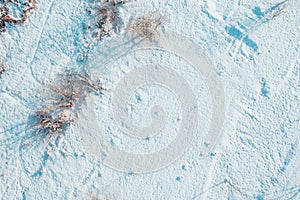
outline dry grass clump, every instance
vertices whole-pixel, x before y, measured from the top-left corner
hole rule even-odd
[[[158,28],[161,26],[164,20],[164,18],[161,14],[156,12],[151,12],[153,13],[146,14],[143,16],[139,18],[138,18],[131,23],[128,28],[129,31],[136,33],[143,38],[154,38],[157,33]]]
[[[29,11],[36,8],[36,0],[30,0],[23,2],[24,1],[20,2],[19,0],[0,0],[1,5],[0,8],[0,32],[4,32],[6,31],[6,27],[8,23],[19,24],[25,22],[25,21],[28,17],[29,13]],[[9,4],[13,4],[22,10],[22,16],[20,17],[16,17],[12,15],[14,15],[14,11],[9,10]]]
[[[97,29],[95,35],[96,33],[96,37],[98,37],[101,39],[114,33],[116,33],[120,31],[122,23],[122,18],[121,20],[119,9],[122,5],[126,3],[128,1],[120,0],[122,1],[112,0],[104,0],[101,7],[97,10],[97,16],[96,25]]]
[[[63,133],[66,129],[74,120],[71,115],[71,112],[72,106],[68,107],[69,106],[61,106],[61,109],[57,110],[56,109],[52,110],[48,108],[46,108],[42,110],[37,111],[36,115],[37,121],[34,125],[35,129],[36,127],[36,132],[34,133],[42,133],[51,138],[56,135],[59,134]]]
[[[92,81],[90,77],[86,74],[77,73],[72,70],[67,70],[64,74],[60,74],[57,80],[57,84],[53,86],[49,86],[51,93],[50,105],[47,105],[40,109],[35,113],[33,122],[31,126],[35,130],[33,135],[39,135],[43,134],[43,136],[51,139],[53,137],[55,138],[64,133],[71,123],[75,121],[77,117],[77,113],[79,108],[82,103],[90,93],[94,92],[98,93],[102,93],[104,89],[100,83],[100,81]]]

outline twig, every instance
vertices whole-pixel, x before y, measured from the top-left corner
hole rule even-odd
[[[244,196],[248,197],[250,196],[243,191],[241,190],[243,189],[239,188],[227,179],[225,177],[224,182],[226,184],[227,184],[235,190]]]
[[[1,64],[0,65],[0,76],[5,72],[7,71],[7,67],[5,65]]]

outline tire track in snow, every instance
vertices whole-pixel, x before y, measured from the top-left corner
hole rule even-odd
[[[46,23],[47,22],[49,18],[49,14],[51,11],[55,0],[51,0],[51,1],[48,7],[46,14],[44,16],[45,20],[44,18],[43,23],[40,29],[37,40],[36,45],[32,52],[33,52],[30,60],[27,65],[27,66],[31,66],[36,56],[37,50],[40,46],[41,38],[44,32],[45,27]],[[20,75],[22,78],[27,70],[23,70]],[[39,85],[41,83],[37,82],[32,73],[30,73],[34,81],[35,80]],[[16,87],[17,89],[20,84],[20,81],[18,79],[18,82]]]
[[[55,0],[51,0],[46,13],[44,16],[43,24],[42,25],[39,32],[36,45],[33,51],[30,61],[28,62],[28,66],[32,66],[31,65],[34,60],[36,56],[37,50],[39,47],[41,42],[41,38],[44,32],[45,26],[49,18],[49,13],[50,13],[53,6],[53,4]],[[22,144],[22,139],[19,143],[18,147],[19,153],[18,152],[20,163],[20,167],[30,182],[30,186],[34,192],[36,197],[37,191],[36,186],[34,183],[34,181],[29,172],[24,165],[24,160],[22,154],[22,150],[24,147]],[[23,70],[21,74],[20,73],[20,77],[23,77],[25,73],[26,70]],[[17,88],[20,84],[19,80],[18,79]],[[19,180],[21,185],[23,186],[21,182],[21,180]],[[30,73],[32,77],[33,77],[32,73]],[[22,173],[21,171],[20,174]]]
[[[285,0],[281,2],[280,2],[268,9],[263,13],[263,17],[260,19],[253,19],[254,23],[248,27],[246,27],[245,31],[240,33],[242,34],[241,38],[235,38],[231,43],[227,49],[227,51],[231,52],[230,51],[230,49],[234,48],[234,49],[232,53],[230,53],[233,59],[235,58],[237,54],[241,49],[242,45],[245,43],[245,39],[249,37],[249,35],[255,31],[263,25],[274,19],[276,17],[277,17],[284,8],[289,1],[290,0]],[[250,16],[245,16],[248,17]]]
[[[45,25],[49,18],[49,13],[51,12],[53,5],[53,4],[55,0],[51,0],[51,1],[46,14],[45,13],[45,18],[43,22],[42,26],[40,30],[40,32],[38,36],[37,43],[32,55],[31,60],[30,58],[29,66],[31,66],[34,59],[36,55],[37,51],[37,49],[38,49],[40,45],[41,39],[42,34],[44,33]],[[33,73],[32,75],[32,71],[30,74],[31,74],[34,79]]]

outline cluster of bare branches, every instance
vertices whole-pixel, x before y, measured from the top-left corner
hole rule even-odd
[[[101,39],[114,33],[116,33],[120,31],[122,23],[122,20],[119,13],[119,9],[122,5],[126,3],[128,1],[122,0],[121,1],[115,0],[104,0],[101,7],[97,10],[97,14],[96,27],[97,29],[95,35]]]
[[[53,86],[48,86],[53,94],[50,99],[52,103],[44,107],[36,112],[34,117],[34,121],[31,125],[35,130],[33,135],[39,135],[43,134],[44,137],[51,139],[52,137],[57,138],[61,134],[63,134],[66,130],[77,117],[77,111],[81,104],[90,93],[95,92],[101,94],[104,89],[99,81],[92,81],[90,77],[86,74],[77,73],[72,70],[67,70],[64,74],[60,74],[57,80],[56,79],[57,84]]]
[[[36,0],[30,0],[23,2],[18,1],[20,0],[0,0],[1,5],[0,10],[0,32],[2,32],[6,31],[7,22],[8,23],[19,24],[25,22],[25,21],[28,17],[29,13],[29,11],[36,8]],[[20,18],[18,17],[13,16],[13,11],[10,11],[9,8],[9,4],[13,4],[17,5],[17,7],[21,8],[22,12],[22,16]]]
[[[137,34],[143,38],[154,38],[157,33],[158,28],[161,26],[164,20],[164,18],[160,13],[156,12],[151,12],[153,13],[146,14],[141,17],[138,18],[129,24],[128,30],[132,32]]]
[[[5,65],[1,64],[0,65],[0,77],[7,69],[7,67]]]

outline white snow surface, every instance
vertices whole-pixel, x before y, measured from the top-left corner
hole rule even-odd
[[[300,51],[300,0],[281,1],[277,0],[180,0],[176,1],[158,0],[144,1],[140,0],[130,1],[120,8],[120,13],[123,23],[121,32],[114,34],[102,41],[97,41],[92,36],[92,31],[85,28],[96,21],[86,10],[94,11],[97,6],[91,0],[49,1],[39,0],[36,10],[31,11],[27,21],[23,24],[8,27],[7,31],[0,34],[0,62],[6,65],[8,70],[0,76],[0,199],[183,199],[296,199],[300,199]],[[166,115],[163,127],[158,134],[147,140],[129,137],[116,125],[114,117],[110,112],[114,90],[120,80],[136,67],[149,64],[170,65],[189,82],[198,101],[199,113],[199,124],[196,136],[191,145],[180,157],[170,164],[152,172],[142,173],[135,173],[134,169],[126,171],[117,171],[103,162],[103,156],[92,154],[89,148],[100,148],[98,142],[86,143],[83,139],[88,132],[97,134],[99,130],[105,134],[109,142],[123,151],[140,154],[146,154],[161,150],[176,138],[180,125],[181,110],[180,102],[174,93],[167,88],[157,84],[141,85],[129,99],[128,110],[128,118],[140,127],[146,127],[151,119],[148,113],[150,108],[156,105],[163,107]],[[213,64],[212,68],[224,86],[225,102],[225,118],[220,137],[208,156],[201,156],[200,149],[212,117],[209,93],[201,74],[197,74],[189,64],[171,52],[155,50],[142,50],[138,52],[125,54],[116,59],[109,65],[99,59],[99,66],[95,66],[95,60],[104,45],[109,45],[114,38],[125,37],[125,28],[131,20],[157,10],[164,16],[163,31],[174,32],[192,40],[205,52]],[[85,69],[90,72],[93,79],[101,79],[106,90],[103,95],[90,95],[79,111],[78,122],[74,122],[63,136],[53,145],[29,138],[28,117],[46,103],[47,91],[46,85],[54,79],[56,73],[66,68],[70,68],[78,70]],[[93,109],[96,124],[80,122],[83,117],[87,122],[89,115],[84,111]],[[112,52],[105,52],[108,61]]]

